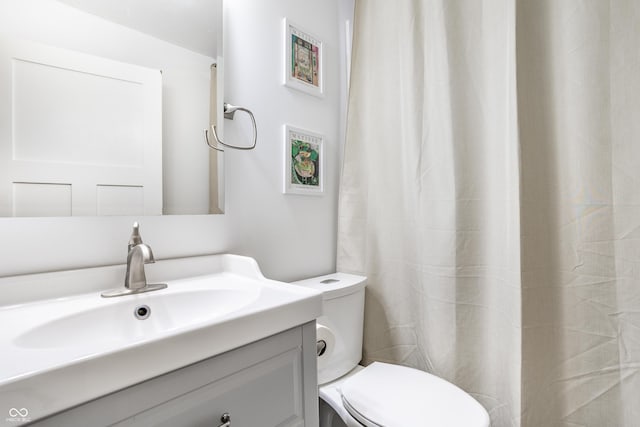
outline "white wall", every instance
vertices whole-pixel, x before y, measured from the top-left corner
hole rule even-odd
[[[234,0],[225,2],[227,25],[225,32],[225,98],[227,102],[246,106],[255,112],[259,128],[258,148],[250,152],[226,152],[226,215],[194,216],[75,218],[0,218],[0,276],[92,266],[124,263],[131,221],[140,220],[142,236],[153,248],[157,259],[208,253],[229,252],[255,257],[268,277],[283,280],[291,280],[332,271],[335,267],[336,212],[339,169],[338,160],[342,148],[339,140],[341,100],[340,85],[340,66],[343,50],[339,35],[345,25],[338,22],[338,0],[271,0],[264,2]],[[326,135],[326,194],[321,197],[282,195],[282,126],[285,122]],[[325,43],[325,99],[319,99],[281,86],[283,59],[282,21],[285,16],[322,38]],[[250,131],[240,117],[233,122],[225,121],[225,131],[228,142],[238,137],[248,137]]]
[[[228,102],[245,106],[252,109],[257,118],[260,136],[257,148],[250,152],[226,152],[227,208],[234,232],[233,251],[245,253],[258,259],[266,274],[286,279],[292,279],[329,272],[335,269],[338,176],[339,172],[338,153],[342,150],[339,138],[340,114],[340,60],[343,50],[339,35],[341,27],[338,22],[338,0],[325,1],[275,0],[266,1],[234,0],[225,3],[225,97]],[[283,127],[284,123],[325,135],[325,196],[283,195]],[[284,16],[323,41],[325,97],[321,99],[282,85],[284,61],[283,20]],[[233,122],[225,121],[225,133],[228,140],[249,137],[248,122],[240,117]]]

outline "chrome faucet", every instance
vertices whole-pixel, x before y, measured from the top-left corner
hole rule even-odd
[[[156,263],[151,248],[143,242],[139,232],[139,224],[135,221],[133,225],[133,230],[128,243],[128,248],[127,263],[125,279],[125,287],[101,293],[102,297],[112,297],[152,291],[166,288],[167,284],[148,284],[145,276],[144,264]]]

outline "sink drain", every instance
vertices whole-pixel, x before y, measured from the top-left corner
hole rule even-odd
[[[134,310],[134,316],[138,319],[142,320],[146,319],[150,316],[151,310],[147,305],[140,305],[142,306],[137,306]]]

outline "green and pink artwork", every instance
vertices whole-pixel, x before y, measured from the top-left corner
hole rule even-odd
[[[285,67],[284,84],[290,87],[309,94],[320,97],[324,97],[324,92],[322,72],[323,66],[322,41],[317,37],[306,31],[302,30],[296,25],[284,18],[285,34],[285,56],[286,60]]]
[[[285,184],[284,193],[309,194],[319,194],[323,192],[323,138],[321,135],[287,126],[285,126],[285,151],[286,155]]]

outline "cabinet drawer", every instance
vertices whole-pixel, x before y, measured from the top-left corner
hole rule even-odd
[[[285,353],[250,367],[135,416],[116,425],[120,426],[163,427],[188,426],[199,427],[215,427],[221,424],[220,420],[223,413],[228,413],[231,418],[231,427],[303,426],[302,404],[300,390],[302,385],[300,353],[294,349]]]

